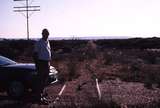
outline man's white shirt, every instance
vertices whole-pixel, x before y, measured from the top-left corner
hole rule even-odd
[[[36,42],[34,50],[38,55],[38,59],[40,60],[44,60],[48,61],[51,60],[51,51],[50,44],[48,40],[46,42],[44,39],[40,39],[40,40]]]

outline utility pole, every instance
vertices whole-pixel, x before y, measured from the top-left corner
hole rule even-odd
[[[12,7],[15,9],[12,11],[17,12],[21,12],[22,14],[22,12],[26,12],[26,14],[23,13],[24,17],[25,15],[27,22],[27,26],[26,24],[27,28],[27,40],[29,40],[29,18],[32,14],[33,13],[29,14],[29,12],[40,11],[40,6],[32,6],[29,4],[29,0],[14,0],[12,1],[16,1],[19,2],[17,1],[21,2],[25,2],[25,6]],[[33,3],[33,0],[32,1]],[[31,3],[31,2],[30,1],[30,3]]]

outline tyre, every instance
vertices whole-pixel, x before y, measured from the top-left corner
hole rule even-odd
[[[23,96],[24,94],[25,89],[24,88],[24,84],[22,82],[18,81],[13,81],[9,84],[7,92],[9,96],[10,96],[14,98],[19,98]]]

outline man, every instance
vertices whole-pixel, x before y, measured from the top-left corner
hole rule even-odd
[[[46,83],[49,75],[50,66],[51,56],[51,51],[50,44],[48,39],[49,33],[47,29],[43,29],[42,32],[42,38],[38,41],[36,42],[34,52],[34,59],[37,71],[38,71],[38,77],[37,82],[38,80],[37,86],[39,87],[36,87],[36,93],[38,101],[45,103],[47,103],[47,99],[44,97],[43,93],[45,86]]]

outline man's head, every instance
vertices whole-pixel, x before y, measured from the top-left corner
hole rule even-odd
[[[45,40],[47,40],[49,35],[49,33],[47,29],[43,29],[42,32],[42,38]]]

